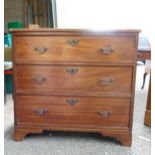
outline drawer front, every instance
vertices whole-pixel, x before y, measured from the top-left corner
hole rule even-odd
[[[66,125],[64,124],[77,125],[82,125],[115,126],[128,126],[129,122],[129,116],[130,100],[128,99],[117,99],[89,97],[90,98],[84,97],[77,97],[73,96],[67,97],[37,96],[17,96],[16,99],[16,108],[17,124],[22,124],[26,123],[40,125],[59,124]]]
[[[103,37],[93,37],[85,36],[81,37],[75,36],[64,36],[66,37],[60,36],[27,36],[21,37],[23,36],[19,36],[14,38],[15,48],[15,57],[16,61],[50,61],[55,62],[59,61],[76,62],[86,62],[119,63],[133,63],[134,57],[135,47],[134,38],[130,37],[111,36]]]
[[[132,68],[130,67],[99,67],[77,66],[49,66],[21,65],[17,65],[16,68],[16,88],[17,90],[28,91],[40,91],[59,92],[57,93],[63,92],[82,93],[82,94],[86,92],[92,92],[99,93],[97,92],[110,93],[131,93],[132,70]]]

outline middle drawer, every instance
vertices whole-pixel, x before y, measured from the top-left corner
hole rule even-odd
[[[35,66],[27,65],[16,65],[16,76],[15,74],[16,82],[16,87],[17,91],[20,90],[33,91],[37,91],[62,92],[66,92],[79,93],[92,92],[117,93],[131,93],[132,73],[132,68],[130,67],[101,67],[79,66],[43,66],[39,65]]]

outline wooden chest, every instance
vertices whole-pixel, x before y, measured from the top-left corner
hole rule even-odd
[[[134,97],[135,85],[136,61],[138,36],[139,30],[124,30],[104,31],[51,29],[41,29],[33,30],[24,29],[20,30],[13,30],[13,65],[14,97],[14,111],[15,121],[14,140],[21,140],[29,133],[39,133],[45,130],[79,131],[84,132],[98,132],[106,136],[110,136],[115,138],[120,141],[122,145],[131,146]]]

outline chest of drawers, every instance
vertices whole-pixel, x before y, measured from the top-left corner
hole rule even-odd
[[[29,133],[40,133],[44,130],[74,131],[87,132],[98,132],[106,136],[110,136],[115,138],[122,143],[122,145],[131,146],[132,132],[133,109],[134,101],[135,78],[136,66],[137,44],[139,30],[125,30],[103,31],[78,30],[52,29],[41,29],[33,30],[23,29],[21,30],[13,30],[13,63],[14,99],[14,111],[15,121],[14,140],[21,140]]]

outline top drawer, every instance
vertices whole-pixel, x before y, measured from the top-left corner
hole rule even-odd
[[[16,36],[14,39],[14,45],[15,57],[16,61],[31,61],[35,62],[46,61],[58,62],[62,61],[73,62],[92,62],[113,63],[133,63],[134,59],[135,45],[135,39],[132,37],[118,36],[120,37],[114,36],[104,36],[106,37],[100,36],[57,36]]]

